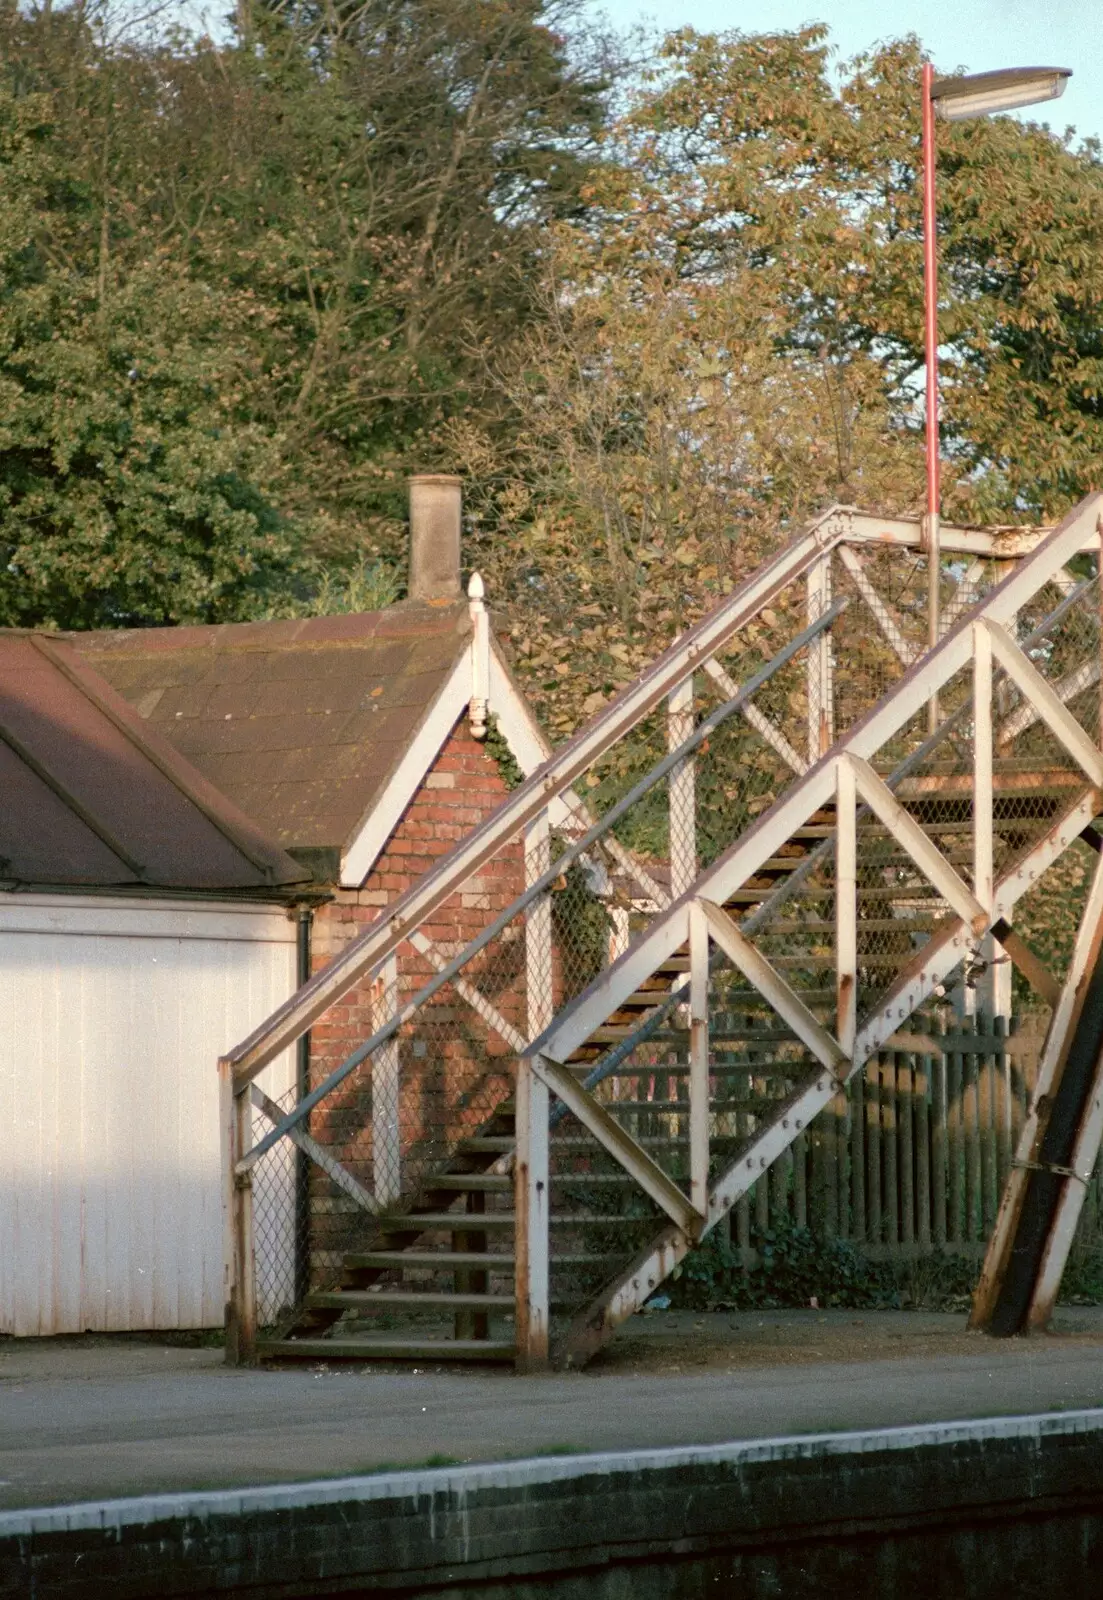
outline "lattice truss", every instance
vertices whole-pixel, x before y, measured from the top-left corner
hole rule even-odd
[[[535,1362],[547,1346],[552,1276],[558,1275],[579,1352],[635,1306],[953,969],[995,970],[991,936],[1044,989],[1047,975],[1010,930],[1017,901],[1095,817],[1100,784],[1098,604],[1093,513],[1083,509],[1055,534],[943,529],[941,645],[925,658],[928,576],[918,526],[836,510],[811,527],[669,651],[222,1065],[228,1078],[227,1159],[235,1228],[230,1272],[244,1325],[286,1320],[309,1293],[336,1283],[349,1250],[403,1217],[457,1204],[451,1167],[480,1151],[487,1183],[478,1226],[516,1266],[519,1347]],[[374,1028],[324,1080],[276,1105],[254,1085],[261,1068],[351,994],[369,992]],[[503,1193],[517,1171],[517,1240],[506,1235]]]

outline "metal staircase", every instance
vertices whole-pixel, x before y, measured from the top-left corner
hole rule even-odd
[[[965,964],[997,974],[993,940],[1050,1002],[1061,987],[1014,932],[1015,906],[1100,811],[1098,504],[1094,496],[1050,533],[943,529],[945,638],[923,652],[924,560],[918,526],[834,510],[784,549],[515,791],[496,813],[224,1062],[227,1204],[230,1357],[515,1361],[523,1368],[586,1361],[808,1128],[858,1071]],[[377,985],[379,1026],[334,1074],[291,1107],[257,1103],[255,1075],[352,986]],[[288,1208],[287,1141],[316,1174],[305,1214],[309,1265],[295,1293],[257,1281],[255,1243]],[[521,854],[525,880],[513,904],[458,953],[439,940],[451,896]]]

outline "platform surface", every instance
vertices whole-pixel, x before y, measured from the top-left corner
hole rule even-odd
[[[904,1312],[802,1311],[709,1314],[663,1313],[637,1318],[586,1372],[523,1378],[509,1372],[303,1368],[255,1371],[228,1369],[216,1348],[182,1348],[153,1341],[101,1338],[0,1342],[0,1507],[17,1508],[161,1492],[231,1488],[403,1468],[584,1452],[636,1450],[1103,1406],[1103,1307],[1060,1310],[1051,1336],[999,1342],[964,1330],[964,1315]]]

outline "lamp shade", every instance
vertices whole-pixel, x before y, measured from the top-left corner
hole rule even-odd
[[[1057,67],[1008,68],[986,73],[936,79],[931,86],[931,98],[941,120],[955,121],[984,116],[1058,98],[1063,94],[1071,69]]]

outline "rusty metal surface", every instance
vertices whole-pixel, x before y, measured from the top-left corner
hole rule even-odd
[[[286,847],[341,849],[356,833],[469,642],[469,607],[462,603],[402,603],[377,612],[295,620],[71,634],[67,640],[139,713],[226,795]]]
[[[132,711],[61,639],[13,631],[0,634],[0,781],[5,799],[0,822],[0,882],[6,888],[63,887],[257,893],[283,890],[304,880],[305,872]]]

